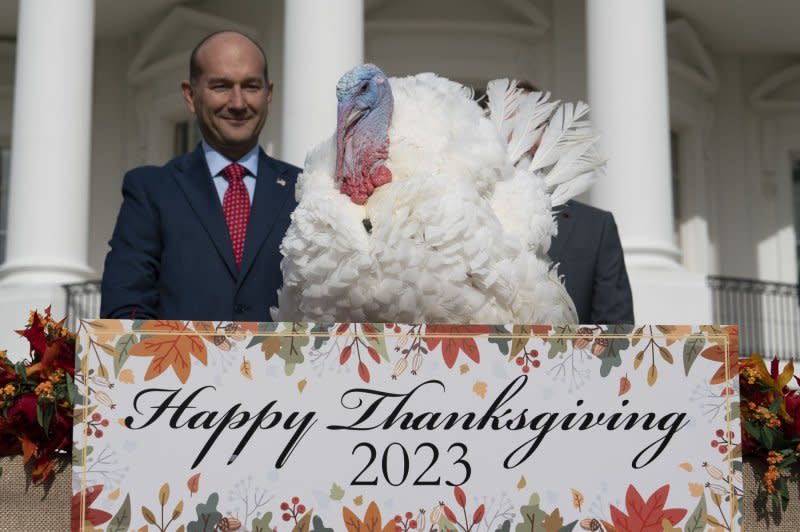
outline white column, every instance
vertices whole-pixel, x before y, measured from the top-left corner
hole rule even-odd
[[[593,120],[600,131],[599,151],[608,159],[606,173],[592,190],[592,203],[613,212],[622,234],[629,267],[650,266],[677,268],[679,255],[673,240],[673,227],[666,45],[664,0],[587,0],[588,72],[589,97]]]
[[[711,320],[710,294],[703,275],[688,272],[679,264],[680,254],[674,243],[673,211],[671,173],[669,104],[664,0],[586,0],[589,103],[592,107],[592,118],[601,135],[598,148],[608,161],[605,174],[591,190],[591,200],[594,205],[612,211],[617,222],[633,291],[636,321],[642,323],[678,323],[707,322]]]
[[[336,83],[343,73],[362,62],[364,57],[364,0],[338,0],[334,2],[321,2],[317,0],[287,0],[285,4],[283,73],[284,85],[281,90],[283,100],[282,129],[282,149],[281,158],[291,163],[302,166],[307,152],[320,142],[331,136],[335,131],[337,104],[335,94]]]
[[[38,285],[84,280],[92,273],[87,264],[88,252],[89,190],[95,0],[20,0],[18,16],[15,84],[12,132],[11,170],[6,260],[0,267],[0,278],[3,285]]]

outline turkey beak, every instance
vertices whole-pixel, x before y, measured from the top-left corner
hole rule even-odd
[[[344,161],[346,140],[353,125],[364,113],[365,109],[356,108],[354,100],[350,99],[340,103],[338,107],[337,118],[336,175],[337,181],[341,181],[343,177],[343,167]]]

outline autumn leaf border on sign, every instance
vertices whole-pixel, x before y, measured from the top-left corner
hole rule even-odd
[[[661,523],[663,519],[667,519],[673,526],[681,522],[688,512],[685,508],[665,508],[670,488],[668,483],[659,488],[645,501],[634,485],[630,483],[626,493],[625,502],[627,514],[612,504],[610,507],[612,522],[617,529],[626,530],[644,530],[647,523]]]
[[[385,524],[383,524],[381,512],[377,504],[372,500],[369,504],[363,520],[345,505],[342,511],[344,524],[348,532],[395,532],[396,524],[392,518]]]
[[[440,346],[445,365],[451,370],[455,364],[459,353],[463,353],[476,364],[480,364],[480,352],[474,336],[487,335],[492,332],[492,327],[488,325],[463,325],[441,324],[429,324],[426,328],[422,338],[431,352]]]
[[[721,329],[702,327],[700,328],[709,335],[709,339],[714,344],[700,352],[699,356],[711,361],[720,363],[720,366],[710,379],[710,384],[721,384],[738,376],[739,370],[738,326],[728,326]],[[727,336],[727,338],[724,337],[720,338],[720,334]]]
[[[339,365],[345,366],[354,353],[357,361],[357,372],[360,379],[366,383],[370,383],[371,375],[367,361],[371,359],[375,365],[379,365],[382,361],[389,362],[389,358],[383,334],[384,324],[364,323],[360,324],[342,323],[336,328],[334,335],[341,336],[349,333],[348,341],[339,353]]]
[[[171,367],[180,381],[185,384],[190,376],[191,368],[191,356],[200,361],[203,365],[207,365],[207,350],[201,335],[191,333],[190,323],[173,320],[154,320],[145,322],[142,326],[141,331],[150,334],[131,347],[129,352],[131,356],[152,357],[144,378],[145,382],[155,378]]]

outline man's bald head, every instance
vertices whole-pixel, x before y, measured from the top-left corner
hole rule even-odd
[[[218,41],[244,40],[254,46],[260,54],[263,61],[263,74],[265,83],[269,83],[268,66],[266,55],[262,47],[254,40],[245,34],[231,30],[224,30],[209,34],[200,41],[192,51],[190,58],[189,73],[189,77],[192,84],[196,83],[203,73],[203,58],[204,50]]]

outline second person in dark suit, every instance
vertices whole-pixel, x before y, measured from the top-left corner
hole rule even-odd
[[[559,231],[550,245],[549,255],[554,262],[559,264],[558,273],[564,277],[565,286],[577,309],[580,323],[587,324],[634,324],[634,317],[632,295],[617,227],[612,213],[576,201],[572,200],[554,209]]]
[[[260,46],[244,34],[227,31],[209,35],[191,52],[189,80],[182,83],[182,93],[189,109],[195,115],[204,141],[192,152],[159,167],[141,167],[126,173],[123,184],[123,201],[107,255],[102,284],[101,316],[118,318],[269,321],[269,307],[277,304],[277,290],[282,284],[279,246],[289,224],[290,214],[296,206],[294,187],[299,168],[267,156],[258,145],[258,137],[268,116],[273,84],[269,80],[266,56]]]

